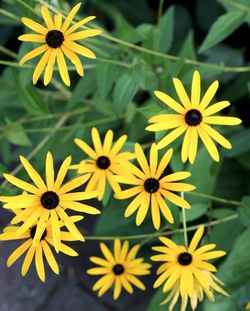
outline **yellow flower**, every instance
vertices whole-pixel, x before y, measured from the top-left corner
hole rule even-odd
[[[197,247],[201,239],[204,232],[204,226],[200,226],[194,235],[192,240],[189,246],[178,245],[166,237],[159,237],[164,246],[153,247],[153,250],[160,252],[162,254],[151,256],[152,261],[160,261],[164,262],[157,271],[159,277],[154,284],[154,288],[161,286],[164,282],[163,293],[171,291],[164,303],[168,302],[172,300],[169,306],[169,311],[171,311],[176,303],[180,295],[182,299],[182,311],[186,309],[188,298],[190,298],[192,308],[195,309],[198,301],[203,299],[203,291],[211,301],[214,301],[213,291],[216,291],[227,296],[228,294],[217,284],[219,283],[225,285],[212,273],[217,271],[214,265],[213,265],[205,261],[226,255],[225,251],[211,251],[217,246],[214,244],[208,244],[198,248]]]
[[[250,309],[250,302],[248,302],[246,306],[246,309]]]
[[[45,257],[50,267],[55,274],[59,274],[59,268],[57,263],[51,250],[50,246],[54,246],[53,243],[53,235],[52,230],[51,221],[49,221],[48,226],[44,230],[41,237],[41,240],[33,247],[33,243],[36,230],[36,225],[32,226],[18,235],[18,231],[20,227],[16,226],[7,226],[0,235],[0,240],[19,240],[26,239],[9,257],[7,261],[7,266],[10,267],[27,251],[22,266],[21,274],[24,276],[26,275],[29,269],[33,259],[34,259],[37,273],[41,281],[45,282],[44,256]],[[72,256],[79,256],[72,248],[61,242],[59,249],[59,251],[67,255]],[[61,231],[61,241],[76,241],[77,239],[69,232]],[[71,216],[69,218],[72,223],[74,223],[82,219],[82,216]],[[22,209],[15,211],[17,215],[22,215]],[[65,226],[61,220],[59,223],[59,228]]]
[[[113,178],[113,174],[122,174],[125,170],[120,163],[122,161],[126,161],[135,157],[131,152],[120,152],[121,148],[122,148],[126,141],[127,137],[126,135],[121,136],[113,146],[112,145],[114,135],[112,130],[108,130],[105,136],[103,144],[102,144],[98,130],[96,128],[92,128],[92,139],[94,147],[93,150],[90,146],[80,139],[77,138],[74,140],[80,149],[90,157],[82,161],[79,164],[71,166],[71,169],[77,169],[78,174],[92,173],[91,177],[86,188],[86,191],[94,190],[98,190],[98,200],[102,200],[105,192],[106,184],[107,180],[114,192],[120,191],[121,189],[119,185]]]
[[[157,91],[154,92],[157,97],[178,114],[163,114],[154,116],[149,119],[149,123],[155,123],[150,125],[145,130],[154,131],[159,131],[173,129],[172,131],[159,141],[157,145],[158,149],[161,149],[168,145],[185,132],[181,153],[182,162],[186,162],[189,158],[190,163],[194,163],[197,154],[198,138],[200,137],[212,158],[216,161],[219,161],[219,154],[214,141],[226,148],[230,149],[232,148],[231,143],[218,132],[209,125],[237,125],[241,123],[240,119],[235,117],[213,116],[217,112],[230,105],[229,101],[223,101],[216,103],[209,107],[208,106],[215,94],[219,85],[218,81],[214,81],[208,89],[202,99],[200,101],[200,75],[198,71],[195,71],[193,75],[191,95],[191,100],[188,96],[184,88],[182,83],[179,79],[175,78],[173,80],[174,85],[182,105],[181,105],[172,98],[163,92]]]
[[[133,289],[132,284],[142,290],[145,290],[145,285],[135,276],[145,275],[150,274],[149,267],[150,269],[151,265],[143,262],[145,260],[142,258],[135,258],[139,250],[140,245],[135,245],[129,251],[129,245],[128,241],[125,241],[122,246],[120,240],[114,240],[114,256],[110,251],[104,243],[100,243],[100,247],[105,259],[96,257],[90,257],[91,261],[99,266],[99,267],[88,269],[87,273],[91,275],[104,275],[93,285],[93,290],[98,292],[99,297],[103,295],[114,283],[114,290],[113,297],[115,301],[120,295],[123,286],[128,293],[133,294]]]
[[[23,220],[23,224],[17,229],[17,234],[23,234],[31,227],[36,225],[36,229],[33,240],[33,247],[40,241],[49,220],[51,221],[53,241],[57,253],[60,247],[60,231],[59,220],[61,219],[63,223],[72,234],[76,238],[83,241],[85,239],[80,232],[65,211],[67,209],[90,214],[98,214],[101,212],[93,207],[76,201],[84,200],[96,197],[97,192],[93,191],[68,193],[72,190],[85,183],[89,176],[87,175],[78,177],[62,185],[64,179],[71,163],[71,156],[67,157],[62,164],[55,180],[54,175],[54,168],[52,155],[49,151],[46,158],[46,185],[36,170],[35,170],[25,157],[20,156],[21,162],[34,184],[33,185],[9,174],[4,174],[5,179],[26,192],[22,194],[14,196],[1,196],[0,201],[6,203],[3,207],[10,209],[23,209],[23,211],[14,217],[11,223],[17,223]]]
[[[183,208],[191,208],[188,202],[175,194],[171,191],[184,192],[194,190],[195,186],[184,183],[177,183],[177,181],[184,179],[192,175],[188,172],[181,171],[167,175],[164,175],[164,171],[169,163],[173,153],[173,149],[168,150],[163,157],[158,166],[158,153],[156,144],[152,144],[150,151],[150,157],[149,164],[140,145],[137,143],[135,146],[135,150],[136,158],[141,168],[141,169],[130,163],[124,163],[124,165],[132,175],[123,175],[114,177],[115,179],[124,184],[133,185],[133,187],[115,194],[115,198],[120,199],[127,199],[131,197],[136,196],[128,206],[125,212],[125,217],[128,217],[137,211],[136,224],[138,227],[144,220],[148,211],[149,207],[151,207],[151,212],[154,228],[159,229],[160,225],[160,210],[163,215],[171,224],[174,220],[170,210],[164,199],[165,198],[175,204]]]
[[[47,6],[42,6],[41,12],[47,27],[45,27],[31,19],[24,17],[21,21],[29,28],[39,34],[26,34],[19,36],[18,40],[32,42],[41,43],[43,44],[25,55],[20,61],[21,66],[27,61],[36,57],[41,54],[43,54],[38,63],[33,74],[33,84],[36,84],[43,71],[45,70],[44,79],[44,85],[48,85],[52,77],[55,62],[57,62],[60,75],[64,83],[68,86],[70,86],[70,80],[64,54],[75,66],[76,70],[80,76],[84,75],[83,67],[77,54],[90,58],[96,59],[95,55],[91,50],[76,43],[73,41],[83,39],[99,35],[101,31],[97,29],[90,29],[74,32],[83,25],[95,18],[94,16],[90,16],[78,22],[71,26],[70,25],[81,5],[79,2],[71,11],[63,23],[62,22],[62,15],[60,14],[55,15],[54,22],[51,16]]]

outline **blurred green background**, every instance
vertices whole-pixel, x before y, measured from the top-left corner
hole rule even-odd
[[[85,77],[80,78],[74,71],[70,71],[72,86],[68,88],[62,84],[57,71],[54,75],[53,81],[46,89],[40,81],[35,87],[30,83],[36,59],[19,68],[18,61],[33,45],[19,42],[16,37],[27,31],[20,22],[20,17],[26,16],[39,21],[40,1],[2,0],[0,4],[0,25],[1,29],[0,44],[0,170],[1,174],[15,169],[20,178],[28,178],[19,166],[18,156],[22,154],[31,158],[34,166],[42,172],[46,153],[49,149],[58,163],[71,153],[74,163],[79,162],[83,156],[73,142],[73,138],[78,137],[90,142],[90,128],[95,125],[103,133],[110,128],[114,130],[117,138],[124,133],[128,134],[127,149],[132,150],[135,142],[149,144],[160,137],[145,131],[148,118],[167,109],[153,95],[153,90],[161,90],[176,98],[171,78],[178,76],[189,91],[194,70],[199,70],[202,78],[202,93],[216,78],[221,82],[215,101],[229,100],[231,105],[223,114],[242,117],[243,125],[232,128],[220,128],[220,132],[232,142],[233,150],[219,150],[222,156],[219,164],[212,161],[204,148],[200,146],[199,154],[195,164],[186,167],[193,174],[189,181],[197,186],[197,194],[186,195],[193,208],[187,215],[189,226],[221,220],[221,224],[209,227],[206,238],[228,252],[228,256],[216,264],[220,267],[218,275],[227,285],[226,289],[232,294],[228,299],[217,295],[215,304],[205,302],[197,309],[207,311],[230,311],[243,310],[246,303],[250,298],[250,177],[250,108],[249,101],[250,79],[249,25],[250,19],[250,0],[197,0],[193,1],[121,0],[94,0],[84,1],[77,18],[93,15],[98,17],[90,25],[103,28],[110,37],[100,37],[84,40],[82,44],[94,50],[98,60],[82,59],[85,69]],[[93,230],[93,235],[127,235],[154,232],[150,218],[143,226],[136,228],[133,217],[126,219],[122,216],[127,202],[114,201],[108,188],[103,203],[103,212],[98,218]],[[52,1],[46,1],[57,10],[68,12],[77,1]],[[173,144],[176,152],[171,164],[171,170],[181,170],[180,151],[181,139]],[[159,289],[153,299],[147,311],[166,310],[166,306],[158,307],[164,296]],[[179,228],[181,221],[179,210],[173,208],[175,223],[170,229]],[[5,195],[14,194],[15,190],[3,182],[0,192]],[[143,248],[147,260],[152,253],[149,247],[157,241],[150,240]],[[173,238],[181,242],[182,237],[177,234]]]

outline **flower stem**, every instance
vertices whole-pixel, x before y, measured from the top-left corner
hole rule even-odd
[[[186,220],[186,213],[185,208],[182,208],[182,214],[183,222],[183,226],[184,242],[186,247],[188,247],[187,229]],[[184,199],[184,192],[179,193],[181,194],[181,198]]]

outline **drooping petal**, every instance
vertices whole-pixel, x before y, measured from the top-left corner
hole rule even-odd
[[[68,71],[64,56],[62,50],[58,48],[57,51],[57,60],[59,72],[62,79],[64,83],[68,86],[70,86],[70,80]]]
[[[34,58],[43,53],[49,49],[49,46],[46,44],[43,45],[34,49],[30,52],[24,55],[19,62],[20,65],[22,65],[29,60]]]
[[[78,74],[81,76],[85,75],[84,74],[84,70],[81,62],[78,56],[71,50],[67,48],[63,45],[62,44],[61,48],[63,52],[70,61],[74,64]]]
[[[96,59],[96,57],[94,53],[89,49],[74,42],[69,41],[65,41],[63,45],[69,50],[76,53],[88,58],[95,59]]]
[[[51,51],[51,49],[47,49],[43,56],[40,59],[34,71],[32,79],[34,85],[35,85],[40,77],[46,66],[50,57]]]

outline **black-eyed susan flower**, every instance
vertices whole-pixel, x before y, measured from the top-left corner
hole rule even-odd
[[[194,311],[199,301],[203,300],[204,292],[211,301],[214,301],[214,297],[213,292],[215,291],[228,296],[228,293],[223,290],[218,284],[224,285],[213,273],[217,271],[214,265],[207,262],[207,260],[218,258],[227,254],[223,251],[214,251],[216,244],[208,244],[197,248],[204,232],[204,226],[200,226],[194,235],[189,246],[178,245],[166,237],[159,237],[160,241],[165,245],[162,246],[153,247],[153,250],[161,253],[162,254],[152,256],[151,259],[155,261],[165,262],[157,269],[157,274],[160,275],[154,284],[154,289],[164,284],[163,291],[165,293],[170,291],[169,295],[163,303],[171,302],[169,306],[169,311],[172,311],[180,295],[182,299],[182,311],[185,311],[189,298]]]
[[[17,234],[22,234],[32,227],[36,225],[36,231],[33,240],[33,247],[39,242],[46,228],[48,221],[51,221],[53,240],[56,251],[59,251],[60,241],[61,236],[59,222],[60,219],[70,232],[78,239],[83,241],[84,237],[77,228],[65,211],[67,209],[90,214],[98,214],[101,212],[94,207],[78,202],[79,201],[93,198],[97,196],[97,192],[93,191],[69,192],[84,184],[89,177],[88,175],[78,177],[64,184],[62,184],[69,168],[71,161],[71,156],[67,157],[62,164],[59,170],[56,179],[54,175],[54,167],[52,155],[49,151],[47,154],[45,167],[46,175],[46,184],[37,172],[25,157],[20,156],[21,162],[34,184],[33,185],[14,176],[5,173],[4,176],[7,181],[26,192],[15,196],[1,196],[0,201],[5,203],[3,207],[14,210],[17,209],[23,209],[23,211],[14,217],[12,222],[17,223],[23,220],[23,224],[17,229]]]
[[[44,77],[44,85],[48,85],[52,77],[55,63],[57,63],[60,75],[64,83],[68,86],[70,86],[70,79],[64,55],[73,63],[79,75],[83,77],[84,73],[82,64],[77,54],[81,55],[85,57],[95,59],[96,57],[92,51],[85,47],[80,45],[74,41],[83,39],[99,35],[101,31],[97,29],[88,29],[75,32],[75,31],[88,22],[95,18],[94,16],[90,16],[72,25],[71,24],[81,5],[79,2],[71,11],[63,23],[61,14],[56,14],[53,21],[47,6],[42,6],[41,11],[46,26],[44,26],[31,19],[25,17],[21,20],[26,26],[38,34],[26,34],[19,36],[18,40],[29,42],[41,43],[41,45],[25,55],[20,61],[21,65],[31,59],[43,54],[36,66],[33,75],[33,84],[36,84],[43,71],[45,70]]]
[[[52,251],[51,246],[53,249],[53,242],[51,221],[49,221],[47,226],[44,230],[41,237],[40,241],[33,247],[33,242],[36,231],[36,225],[32,226],[19,235],[18,233],[20,226],[9,226],[5,227],[2,234],[0,234],[0,240],[25,240],[16,250],[12,252],[7,261],[7,266],[10,267],[26,252],[22,266],[21,273],[24,277],[27,273],[33,260],[34,260],[36,268],[37,273],[41,281],[45,282],[45,278],[44,257],[52,270],[55,274],[59,274],[59,268]],[[78,256],[78,253],[73,250],[72,248],[61,242],[59,247],[59,251],[67,255],[72,256]],[[61,230],[61,241],[76,241],[77,239],[69,232]],[[74,223],[84,218],[82,216],[69,216],[71,223]],[[19,215],[23,216],[21,208],[20,210],[15,211],[17,216]],[[64,225],[63,221],[59,221],[59,228],[61,229]]]
[[[104,243],[100,243],[100,247],[103,254],[105,258],[94,257],[90,257],[91,261],[100,267],[91,268],[86,272],[91,275],[103,275],[94,285],[92,290],[97,291],[99,297],[103,295],[114,283],[114,287],[113,296],[114,300],[118,299],[120,295],[123,287],[128,293],[133,294],[133,289],[132,284],[142,290],[146,290],[144,284],[139,280],[137,276],[140,276],[150,274],[149,268],[150,270],[151,265],[143,262],[145,260],[142,258],[136,258],[140,246],[136,245],[129,249],[129,242],[125,241],[122,245],[119,239],[114,241],[114,254],[112,254],[108,247]]]
[[[116,193],[114,198],[121,199],[127,199],[135,196],[135,197],[128,206],[125,212],[125,217],[128,217],[137,211],[136,224],[138,227],[143,222],[150,207],[154,228],[159,229],[161,220],[160,215],[160,211],[170,223],[174,222],[172,214],[164,198],[183,208],[191,208],[190,204],[185,200],[172,192],[184,192],[194,190],[195,186],[177,181],[185,179],[191,175],[189,172],[182,171],[173,173],[168,175],[164,175],[164,171],[169,163],[173,153],[173,149],[169,149],[162,158],[158,166],[158,153],[156,144],[152,144],[150,151],[150,155],[149,164],[141,146],[137,143],[135,146],[136,159],[140,166],[140,169],[131,163],[125,163],[123,164],[132,175],[119,175],[114,178],[121,183],[134,186],[127,189]]]
[[[180,136],[185,133],[181,151],[181,157],[183,162],[185,162],[189,159],[190,163],[194,163],[197,154],[198,138],[200,137],[212,158],[216,161],[219,161],[219,154],[214,141],[226,148],[231,150],[232,146],[231,143],[218,132],[209,125],[237,125],[241,123],[240,119],[235,117],[221,116],[215,116],[213,115],[231,104],[227,101],[218,102],[208,107],[217,90],[219,85],[219,81],[214,81],[208,89],[202,99],[200,101],[200,75],[198,71],[195,71],[193,75],[191,95],[191,98],[189,98],[180,79],[174,78],[173,81],[176,91],[181,102],[181,105],[168,95],[159,91],[154,92],[157,97],[178,114],[162,114],[154,116],[149,119],[149,122],[154,124],[147,126],[146,130],[153,131],[158,131],[174,129],[157,143],[157,148],[161,149],[168,145]]]
[[[105,136],[103,144],[102,144],[98,130],[96,128],[92,128],[92,140],[94,148],[93,150],[90,146],[80,139],[77,138],[74,140],[77,145],[83,152],[87,154],[89,158],[83,160],[78,164],[70,166],[73,169],[77,169],[77,173],[80,174],[91,173],[91,177],[87,184],[86,191],[97,190],[98,192],[98,200],[102,200],[104,195],[106,186],[106,182],[108,182],[115,193],[122,190],[121,189],[118,182],[113,179],[113,174],[124,174],[126,171],[120,163],[121,161],[126,162],[134,157],[133,153],[127,152],[120,152],[127,139],[126,135],[121,136],[113,145],[113,137],[114,135],[112,130],[108,130]]]

